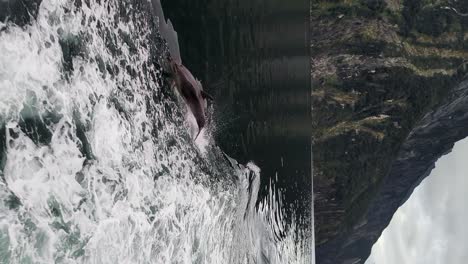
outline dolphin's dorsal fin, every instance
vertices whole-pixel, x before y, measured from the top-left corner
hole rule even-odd
[[[207,93],[203,90],[201,90],[201,94],[204,99],[209,99],[213,101],[214,99],[211,95]]]
[[[194,141],[196,141],[202,130],[202,129],[199,128],[199,130],[197,134],[194,139]]]

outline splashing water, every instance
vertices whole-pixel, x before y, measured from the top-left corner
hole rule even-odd
[[[151,3],[146,1],[85,1],[43,0],[35,21],[23,28],[10,24],[0,23],[0,263],[310,263],[310,242],[306,233],[298,231],[295,225],[285,226],[277,195],[270,187],[270,196],[256,208],[260,171],[253,163],[243,166],[230,159],[231,165],[212,141],[203,143],[203,154],[192,141],[184,117],[184,109],[163,81],[160,64],[167,49],[157,30],[157,19],[151,16]]]

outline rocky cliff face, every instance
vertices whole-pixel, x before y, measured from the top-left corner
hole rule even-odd
[[[463,123],[465,119],[464,107],[465,84],[461,84],[466,71],[464,62],[468,57],[468,18],[461,15],[468,6],[468,2],[434,1],[369,0],[365,1],[314,1],[311,10],[313,135],[315,219],[317,263],[364,263],[373,245],[389,222],[397,208],[403,203],[414,188],[429,172],[437,158],[450,149],[454,142],[468,135]]]

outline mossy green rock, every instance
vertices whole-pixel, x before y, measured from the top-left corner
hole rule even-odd
[[[315,221],[317,263],[364,263],[380,233],[370,233],[366,239],[354,239],[357,230],[369,221],[366,217],[370,207],[380,194],[393,163],[397,158],[402,145],[424,116],[444,103],[453,90],[464,78],[466,71],[464,63],[468,58],[468,48],[465,43],[468,36],[468,18],[461,16],[454,10],[445,8],[452,1],[399,1],[393,0],[379,1],[335,0],[335,1],[314,1],[311,8],[311,67],[312,80],[313,142]],[[459,12],[466,12],[468,1],[453,7]],[[382,220],[382,225],[377,228],[381,232],[389,222]]]

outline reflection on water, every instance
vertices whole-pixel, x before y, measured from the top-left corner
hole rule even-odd
[[[182,59],[185,65],[201,80],[207,91],[215,96],[214,116],[217,141],[226,152],[242,162],[253,160],[262,168],[262,174],[268,176],[263,178],[263,196],[270,180],[274,180],[279,188],[283,189],[285,204],[289,209],[299,207],[294,213],[305,216],[310,214],[312,184],[311,180],[310,117],[310,73],[307,36],[308,22],[308,1],[304,0],[282,1],[278,0],[161,0],[166,15],[173,23],[178,33]],[[308,226],[310,217],[305,218]]]

